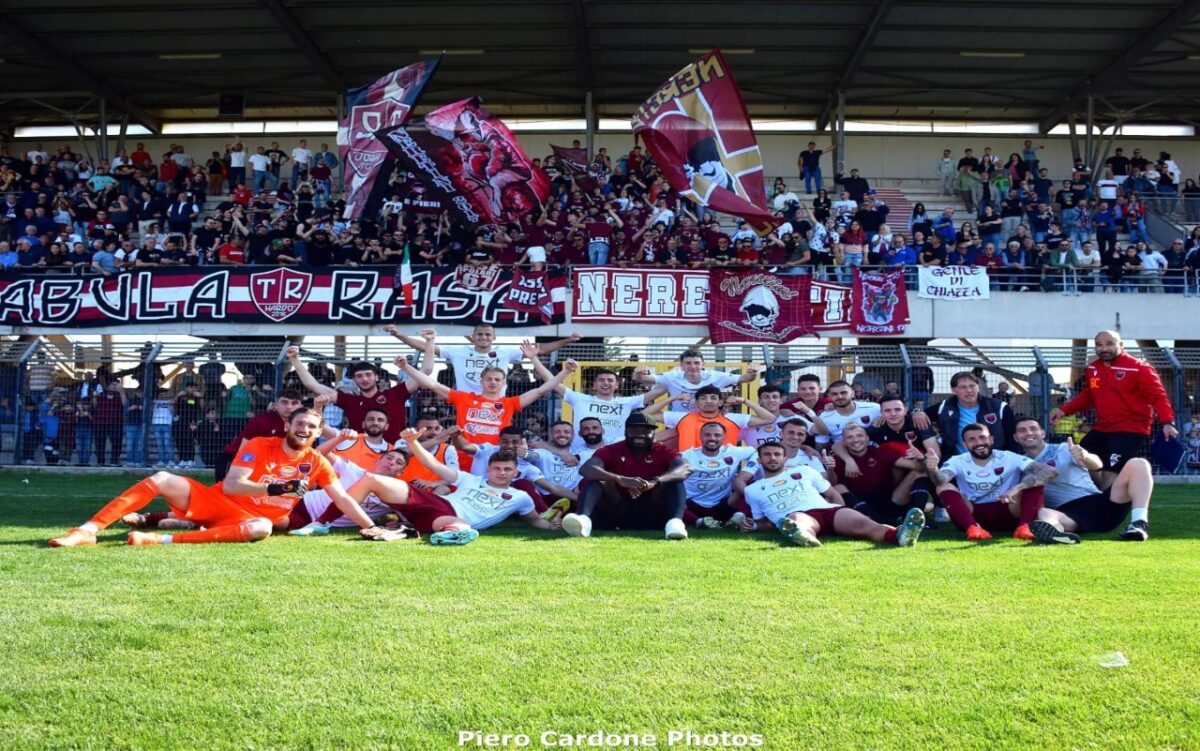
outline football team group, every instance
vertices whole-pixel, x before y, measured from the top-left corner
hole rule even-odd
[[[801,375],[794,396],[771,384],[757,389],[757,404],[726,393],[733,386],[759,379],[753,367],[736,374],[707,369],[699,351],[686,350],[672,372],[632,371],[649,390],[634,396],[620,396],[621,376],[610,370],[591,371],[587,393],[563,385],[579,366],[571,359],[554,375],[539,358],[579,338],[516,346],[496,345],[492,326],[477,326],[467,344],[438,344],[432,329],[408,337],[387,326],[388,333],[425,354],[422,370],[397,357],[404,381],[380,390],[376,366],[362,362],[349,368],[358,393],[322,385],[310,374],[294,346],[287,357],[317,406],[304,407],[299,391],[283,391],[270,410],[247,423],[215,485],[160,470],[119,494],[85,523],[50,541],[55,548],[94,545],[99,532],[120,521],[135,528],[126,538],[130,545],[256,541],[282,530],[300,536],[326,534],[334,527],[358,527],[364,539],[381,541],[425,537],[433,544],[465,544],[512,515],[545,532],[588,538],[596,530],[664,530],[667,540],[687,539],[689,531],[730,527],[748,533],[776,530],[797,545],[815,547],[828,535],[869,539],[879,544],[912,546],[929,524],[950,522],[970,540],[988,540],[994,531],[1041,543],[1078,544],[1081,534],[1115,531],[1130,517],[1119,539],[1144,542],[1149,536],[1148,511],[1153,485],[1150,463],[1139,457],[1156,421],[1167,438],[1177,437],[1171,405],[1154,368],[1127,353],[1117,332],[1100,331],[1078,395],[1049,415],[1052,421],[1087,409],[1095,412],[1094,426],[1080,442],[1048,443],[1044,425],[981,393],[978,378],[967,370],[950,379],[951,397],[911,414],[900,397],[886,397],[879,403],[855,401],[851,384],[836,380],[823,390],[817,376]],[[553,390],[570,409],[570,419],[553,423],[547,440],[537,440],[512,426],[514,416]],[[420,412],[412,426],[406,426],[410,400],[424,388],[455,409],[456,425],[443,425],[436,412]],[[525,359],[543,383],[519,396],[505,396],[506,370]],[[324,425],[322,404],[339,406],[352,429],[336,431]],[[453,366],[453,389],[432,376],[435,356]],[[169,512],[142,513],[159,496],[166,500]]]

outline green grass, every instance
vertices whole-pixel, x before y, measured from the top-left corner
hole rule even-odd
[[[455,749],[459,729],[531,734],[534,749],[542,731],[653,733],[665,749],[669,730],[762,734],[769,749],[1065,749],[1200,748],[1200,502],[1195,489],[1163,486],[1154,497],[1151,542],[1133,545],[1098,536],[1077,547],[1042,547],[1006,539],[978,546],[941,531],[905,551],[834,539],[816,551],[788,547],[776,536],[712,532],[672,545],[654,535],[602,534],[588,540],[545,537],[519,525],[490,530],[466,548],[435,548],[423,543],[367,544],[343,535],[319,539],[271,538],[259,544],[126,549],[119,529],[106,534],[97,548],[51,551],[43,541],[85,518],[133,477],[31,475],[27,486],[20,473],[0,475],[0,740],[2,748]],[[1100,655],[1123,651],[1130,667],[1104,670]]]

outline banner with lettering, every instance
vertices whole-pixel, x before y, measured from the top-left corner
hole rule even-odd
[[[602,266],[576,266],[573,271],[573,295],[571,317],[572,323],[623,323],[665,325],[708,325],[709,269],[643,269]],[[812,326],[817,330],[845,329],[850,325],[849,310],[850,288],[839,284],[812,280],[809,300]]]
[[[854,267],[854,278],[851,297],[851,332],[860,335],[902,335],[909,321],[907,294],[903,269],[882,273],[864,271],[859,267]]]
[[[776,275],[766,271],[742,271],[712,270],[708,297],[708,323],[710,340],[715,344],[738,342],[766,342],[782,344],[804,336],[816,335],[812,326],[810,297],[811,277],[806,275]]]
[[[945,266],[941,267],[920,267],[919,272],[918,296],[922,298],[946,300],[990,300],[990,289],[987,268],[979,266]]]
[[[499,271],[499,280],[491,289],[468,289],[459,284],[453,270],[428,267],[412,268],[413,306],[405,306],[402,290],[394,285],[395,267],[324,268],[286,267],[203,267],[191,269],[158,269],[125,273],[112,277],[0,276],[0,326],[65,328],[127,326],[205,322],[261,324],[361,324],[410,322],[467,325],[489,323],[502,328],[564,323],[567,275],[563,267],[550,267],[540,277],[541,290],[530,291],[526,280],[518,290],[517,300],[524,303],[527,295],[534,310],[511,304],[512,269]]]

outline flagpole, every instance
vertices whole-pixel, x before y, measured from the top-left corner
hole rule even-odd
[[[345,117],[346,105],[345,91],[339,91],[336,98],[336,115],[339,126],[343,123]],[[345,191],[345,159],[338,159],[338,183],[340,187],[340,191],[344,197]]]

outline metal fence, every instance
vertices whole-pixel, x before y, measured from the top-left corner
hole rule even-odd
[[[212,467],[250,417],[267,409],[281,389],[304,389],[283,356],[290,341],[279,339],[154,343],[137,346],[73,342],[57,337],[0,342],[0,464],[30,464]],[[837,379],[851,382],[859,399],[872,400],[892,391],[903,394],[912,409],[927,406],[949,396],[953,374],[972,370],[982,382],[984,393],[1007,402],[1015,412],[1046,420],[1051,409],[1077,393],[1084,366],[1093,357],[1090,347],[1015,347],[963,345],[955,346],[856,344],[734,345],[698,347],[708,363],[719,369],[739,370],[751,364],[763,367],[762,380],[794,393],[800,375],[815,374],[824,386]],[[632,368],[645,363],[660,372],[675,366],[687,343],[666,341],[630,343],[616,337],[605,342],[578,342],[545,359],[552,370],[568,357],[586,364],[571,384],[588,389],[592,365],[601,364],[621,374],[621,393],[628,395],[645,390],[632,379]],[[1130,348],[1128,352],[1151,363],[1158,371],[1177,413],[1176,423],[1190,452],[1182,471],[1200,475],[1200,420],[1192,420],[1200,399],[1200,349]],[[385,388],[400,380],[397,357],[420,357],[398,341],[358,340],[303,344],[302,357],[317,380],[334,388],[354,389],[345,366],[360,360],[376,364]],[[518,414],[517,426],[543,436],[561,413],[561,400],[551,394]],[[409,404],[409,420],[429,410],[452,422],[454,410],[433,394],[423,390]],[[1065,419],[1049,430],[1052,441],[1083,437],[1095,416],[1085,413]],[[509,373],[508,394],[524,393],[539,383],[527,364],[517,364]],[[326,420],[334,427],[347,427],[340,409],[325,407]],[[444,384],[453,385],[453,373],[440,362],[434,375]]]

